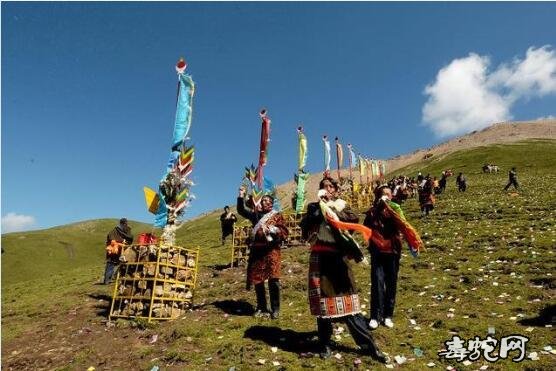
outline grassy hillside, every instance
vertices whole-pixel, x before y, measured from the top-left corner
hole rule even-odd
[[[2,247],[5,251],[2,255],[2,286],[18,282],[39,279],[51,276],[53,273],[78,268],[87,268],[97,265],[99,261],[104,259],[105,252],[104,247],[107,233],[118,223],[118,219],[104,219],[100,220],[88,221],[43,230],[19,233],[10,233],[2,236]],[[150,231],[152,226],[141,223],[130,221],[130,225],[134,234],[140,231]]]
[[[486,163],[492,163],[498,165],[501,171],[499,175],[507,180],[507,173],[513,165],[517,167],[518,172],[528,176],[532,176],[545,171],[556,172],[556,162],[554,148],[556,141],[539,139],[537,140],[530,140],[509,144],[497,144],[455,152],[448,155],[437,156],[421,162],[396,170],[394,174],[415,174],[418,170],[432,175],[440,176],[441,171],[448,168],[453,169],[456,173],[473,174],[478,175],[482,173],[482,166]]]
[[[497,145],[458,152],[400,170],[395,173],[413,175],[419,170],[437,176],[442,169],[452,168],[456,174],[462,170],[468,178],[468,191],[460,194],[455,188],[455,177],[450,178],[446,193],[438,196],[435,211],[427,218],[421,218],[416,199],[411,199],[403,206],[408,220],[420,231],[427,248],[418,260],[406,254],[402,257],[394,329],[380,328],[372,333],[381,348],[391,356],[404,355],[408,362],[393,367],[411,370],[427,369],[430,361],[438,371],[452,365],[460,369],[478,369],[485,364],[489,370],[554,369],[556,358],[545,347],[555,348],[553,322],[555,299],[556,196],[552,190],[556,180],[556,141],[529,141],[508,145]],[[339,357],[326,360],[308,356],[308,352],[314,351],[315,321],[310,315],[306,296],[307,284],[308,250],[303,246],[282,251],[282,314],[278,321],[251,318],[254,293],[245,291],[245,268],[224,269],[229,262],[230,246],[220,246],[217,212],[186,224],[178,231],[178,240],[184,247],[201,247],[200,268],[194,309],[177,321],[148,325],[139,321],[117,321],[113,327],[105,322],[112,288],[94,284],[103,271],[103,251],[93,253],[87,263],[68,265],[67,250],[59,241],[71,243],[85,256],[87,248],[99,251],[98,243],[116,221],[92,222],[95,232],[88,232],[78,224],[45,231],[33,240],[43,246],[44,251],[30,247],[16,255],[14,241],[28,241],[35,232],[2,236],[2,242],[6,252],[2,258],[2,367],[17,369],[135,369],[149,370],[155,365],[164,370],[205,369],[265,370],[310,368],[328,370],[385,368],[357,353],[349,335],[337,329],[334,337],[340,345]],[[491,363],[481,359],[469,366],[438,359],[437,353],[455,333],[466,340],[475,336],[486,337],[488,327],[495,327],[495,338],[513,333],[529,336],[528,353],[537,352],[539,359],[516,364],[508,360]],[[369,267],[357,264],[354,268],[365,310],[369,307]],[[523,191],[501,191],[507,180],[507,169],[516,165]],[[492,161],[503,169],[500,174],[481,174],[481,165]],[[19,269],[37,275],[32,277],[18,273],[9,256],[19,256]],[[59,270],[49,269],[56,256],[66,260]],[[353,364],[358,358],[363,362],[358,368]],[[68,234],[55,234],[68,227]]]

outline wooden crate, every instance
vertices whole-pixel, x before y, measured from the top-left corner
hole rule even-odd
[[[231,257],[231,267],[238,266],[246,264],[249,253],[249,249],[247,241],[253,227],[245,222],[234,226],[232,242]],[[287,247],[304,244],[305,242],[302,238],[301,228],[298,226],[304,214],[285,213],[283,214],[285,221],[287,229],[288,227],[289,235],[287,240],[284,244],[284,247]]]
[[[113,293],[109,319],[118,318],[141,318],[150,320],[165,320],[178,318],[192,305],[197,276],[199,249],[188,249],[178,246],[171,246],[158,244],[152,245],[131,245],[123,251],[120,265],[118,271]]]
[[[293,212],[291,213],[283,213],[286,224],[287,229],[288,227],[289,235],[285,245],[289,246],[302,245],[306,243],[305,242],[302,237],[302,231],[301,233],[300,223],[305,214],[306,213],[301,213],[297,214]]]
[[[247,241],[252,229],[251,224],[242,223],[234,226],[232,242],[231,267],[246,264],[249,252],[249,248],[247,244]]]

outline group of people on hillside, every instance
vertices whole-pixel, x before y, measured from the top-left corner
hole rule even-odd
[[[310,245],[308,284],[308,296],[310,311],[316,318],[321,357],[329,357],[335,344],[331,341],[334,322],[344,322],[362,352],[385,364],[387,358],[377,347],[369,331],[381,325],[392,328],[400,259],[405,228],[399,222],[405,219],[400,206],[408,196],[408,190],[416,182],[422,214],[427,216],[434,207],[434,195],[444,191],[446,174],[437,182],[432,178],[419,173],[416,180],[405,177],[399,177],[384,185],[378,185],[374,190],[374,200],[372,206],[365,214],[363,225],[372,231],[368,240],[368,248],[371,258],[371,309],[369,322],[363,317],[350,261],[358,263],[365,259],[356,242],[336,227],[335,221],[341,222],[343,226],[358,225],[359,218],[344,200],[338,197],[339,187],[337,181],[326,175],[319,183],[318,201],[308,205],[306,214],[300,224],[304,238]],[[255,317],[268,316],[274,320],[280,317],[280,284],[281,246],[289,234],[283,215],[273,208],[275,199],[270,195],[263,196],[259,204],[255,205],[252,199],[246,199],[246,190],[241,187],[237,199],[237,212],[251,222],[253,226],[249,241],[250,250],[247,267],[246,289],[255,288],[256,300]],[[118,265],[122,246],[134,242],[126,218],[121,218],[117,226],[107,234],[107,251],[104,284],[110,283]],[[227,236],[233,233],[233,226],[237,219],[227,205],[220,218],[222,230],[222,245]],[[518,189],[516,169],[512,168],[505,191],[512,185]],[[459,192],[466,192],[466,178],[460,172],[456,180]],[[268,308],[265,281],[268,281],[270,308]]]
[[[447,178],[453,175],[452,170],[448,170],[442,171],[440,179],[436,177],[431,177],[429,173],[424,177],[420,171],[416,178],[401,175],[392,179],[387,183],[392,192],[392,201],[401,205],[409,198],[417,194],[421,211],[423,216],[428,216],[433,209],[436,201],[435,197],[445,191],[447,183]],[[515,189],[519,189],[519,184],[517,180],[517,175],[516,168],[512,167],[508,174],[509,179],[507,184],[504,188],[505,192],[513,185]],[[459,192],[466,192],[467,188],[467,178],[461,171],[456,178],[456,185]]]
[[[382,185],[374,189],[375,201],[367,212],[363,225],[371,231],[368,247],[371,257],[371,309],[370,322],[363,317],[350,261],[360,262],[365,259],[355,240],[336,227],[334,221],[340,221],[344,227],[358,229],[359,217],[338,195],[339,187],[337,181],[325,175],[319,184],[318,202],[308,204],[306,214],[300,224],[304,238],[310,245],[308,296],[310,311],[316,318],[319,342],[321,348],[320,355],[325,358],[330,356],[334,344],[331,340],[334,322],[344,322],[361,351],[379,362],[386,362],[386,357],[378,349],[369,331],[382,325],[392,329],[397,282],[402,245],[402,228],[399,223],[403,215],[400,206],[392,202],[392,191],[388,185]],[[264,196],[259,206],[255,206],[246,196],[244,188],[240,188],[237,203],[238,213],[253,223],[247,271],[247,286],[255,285],[256,303],[255,316],[269,315],[274,319],[278,318],[280,305],[280,244],[289,236],[282,215],[273,209],[274,199],[270,196]],[[267,279],[269,287],[270,311],[267,306],[265,283]]]

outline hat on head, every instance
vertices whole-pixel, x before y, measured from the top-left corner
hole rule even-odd
[[[122,218],[119,220],[120,224],[127,224],[128,220],[126,218]]]

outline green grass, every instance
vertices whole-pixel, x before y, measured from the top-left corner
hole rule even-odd
[[[2,286],[23,281],[40,279],[51,276],[55,273],[71,270],[81,267],[85,268],[95,265],[104,258],[106,237],[107,233],[118,223],[117,219],[104,219],[81,222],[43,230],[2,235],[2,246],[4,250],[2,257]],[[140,231],[149,231],[153,228],[145,223],[130,222],[134,235]]]
[[[541,353],[546,345],[556,348],[553,328],[520,325],[518,319],[536,317],[545,306],[554,305],[554,276],[556,272],[556,198],[552,190],[556,180],[556,143],[552,141],[529,141],[516,144],[484,147],[458,152],[399,170],[396,174],[414,175],[418,170],[438,176],[443,169],[452,168],[455,173],[464,172],[469,180],[466,193],[456,192],[455,177],[449,178],[447,192],[438,196],[434,213],[421,219],[416,199],[410,199],[403,207],[409,221],[420,231],[427,246],[420,258],[414,259],[406,253],[402,256],[394,329],[380,328],[372,333],[381,349],[392,356],[403,355],[409,359],[401,368],[411,370],[428,369],[426,363],[435,362],[437,370],[452,365],[460,369],[476,369],[487,364],[489,370],[554,369],[556,359],[554,355]],[[2,365],[10,365],[9,353],[27,339],[29,343],[36,341],[34,333],[44,331],[45,323],[52,327],[57,339],[72,338],[68,311],[83,311],[86,323],[98,334],[51,368],[84,369],[88,367],[149,370],[154,364],[166,369],[250,369],[275,370],[274,361],[289,370],[308,368],[327,370],[351,369],[357,357],[364,362],[358,369],[385,368],[355,353],[341,351],[342,359],[300,358],[296,353],[287,351],[297,335],[315,330],[315,319],[309,314],[306,281],[309,254],[305,246],[282,250],[282,314],[278,321],[253,318],[233,311],[227,315],[220,307],[225,300],[255,302],[254,293],[245,291],[245,268],[218,270],[216,266],[229,264],[230,246],[220,246],[218,212],[185,224],[176,235],[181,246],[201,249],[198,287],[195,293],[195,308],[179,320],[147,326],[125,321],[106,332],[100,315],[85,304],[111,294],[111,288],[92,285],[102,275],[104,259],[103,243],[106,232],[115,224],[114,220],[86,222],[90,229],[73,225],[42,231],[1,236],[5,253],[2,257]],[[537,351],[541,359],[517,364],[507,360],[490,364],[482,359],[467,367],[453,361],[439,360],[437,353],[455,333],[465,339],[475,336],[486,337],[488,326],[494,326],[497,338],[511,333],[529,336],[528,352]],[[357,264],[354,268],[365,312],[369,309],[369,267]],[[517,195],[502,190],[507,181],[507,169],[516,165],[522,189]],[[254,326],[266,327],[278,337],[264,341],[253,336]],[[482,174],[481,165],[491,161],[501,167],[500,174]],[[354,343],[345,331],[336,338],[339,343],[354,348]],[[72,261],[60,241],[71,243],[75,249]],[[416,346],[424,352],[423,358],[412,355]],[[151,228],[132,224],[135,233]],[[149,345],[148,338],[158,334],[158,342]],[[106,351],[107,344],[118,350]],[[270,347],[276,344],[278,349],[275,354]],[[259,359],[266,359],[265,365],[258,364]],[[419,329],[409,323],[414,319]]]

